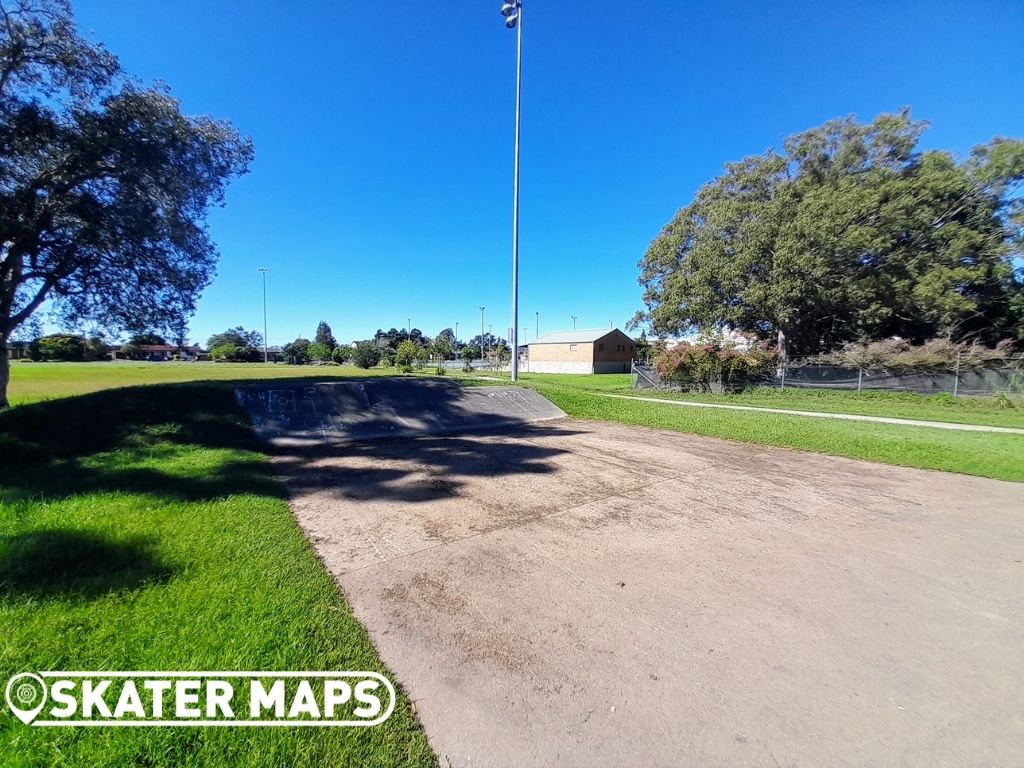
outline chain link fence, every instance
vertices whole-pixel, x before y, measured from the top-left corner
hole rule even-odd
[[[790,359],[779,366],[774,375],[760,380],[742,382],[739,387],[761,386],[854,391],[881,390],[927,394],[948,393],[954,396],[976,396],[1024,393],[1024,355],[1004,360],[999,367],[962,369],[950,371],[894,371],[863,369],[823,364],[805,359]],[[714,382],[707,384],[663,380],[653,366],[634,364],[631,371],[632,387],[639,390],[705,390],[717,391]]]

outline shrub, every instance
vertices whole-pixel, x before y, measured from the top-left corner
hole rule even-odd
[[[655,368],[662,379],[687,389],[706,391],[720,386],[724,390],[738,389],[749,383],[760,381],[771,375],[777,365],[778,353],[766,344],[760,345],[744,350],[718,339],[711,339],[697,343],[681,342],[670,349],[659,343],[654,349]]]
[[[221,344],[210,349],[210,355],[212,360],[219,362],[245,362],[251,360],[251,348],[232,344]]]
[[[340,346],[334,349],[331,354],[331,357],[334,362],[341,364],[350,359],[352,355],[352,347]]]
[[[359,368],[363,369],[367,369],[377,365],[380,361],[381,357],[379,349],[371,342],[367,341],[361,341],[352,351],[351,359],[354,365]]]

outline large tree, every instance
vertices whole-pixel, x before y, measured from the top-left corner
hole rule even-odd
[[[797,352],[810,353],[848,341],[876,339],[896,335],[919,341],[937,335],[993,341],[1022,333],[1021,276],[1013,261],[1021,252],[1022,200],[1017,191],[1024,176],[1024,142],[997,138],[961,161],[945,151],[919,151],[918,141],[926,126],[904,112],[881,115],[867,125],[847,117],[787,138],[782,148],[727,165],[723,174],[702,187],[692,202],[678,212],[650,246],[639,265],[646,309],[633,322],[647,322],[658,335],[729,326],[771,337],[781,329]]]
[[[183,335],[183,320],[193,312],[197,298],[213,277],[217,254],[204,223],[210,204],[221,204],[228,179],[245,172],[252,155],[251,142],[224,121],[182,115],[177,101],[162,87],[144,87],[124,75],[116,58],[99,44],[85,40],[77,33],[68,3],[63,0],[0,0],[0,407],[5,406],[9,370],[6,343],[14,331],[45,303],[69,325],[88,318],[113,329],[165,331],[175,337]]]
[[[321,321],[318,325],[314,339],[314,342],[326,346],[328,350],[332,350],[338,346],[329,324],[325,321]]]

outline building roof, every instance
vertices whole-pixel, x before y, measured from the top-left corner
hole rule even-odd
[[[595,342],[611,334],[618,333],[625,335],[617,329],[602,328],[595,329],[572,331],[561,331],[548,333],[530,342],[529,345],[540,344],[590,343]]]

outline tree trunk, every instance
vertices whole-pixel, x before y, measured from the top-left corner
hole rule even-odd
[[[0,409],[8,407],[9,403],[7,395],[10,371],[10,366],[9,353],[7,345],[7,336],[0,334]]]

